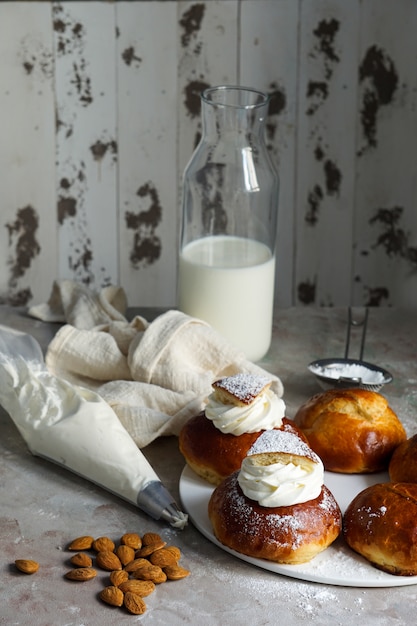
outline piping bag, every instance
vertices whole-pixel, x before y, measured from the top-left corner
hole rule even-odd
[[[132,503],[156,520],[163,519],[176,528],[183,529],[189,518],[178,506],[130,435],[123,426],[111,407],[95,392],[69,383],[49,373],[44,362],[42,350],[37,341],[31,336],[0,325],[0,404],[9,414],[32,453],[64,467]]]

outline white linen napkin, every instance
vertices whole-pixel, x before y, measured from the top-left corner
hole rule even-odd
[[[96,293],[72,281],[55,282],[48,303],[33,307],[28,311],[31,315],[45,321],[67,321],[49,345],[46,356],[47,369],[54,375],[97,392],[113,409],[138,446],[143,448],[160,435],[177,435],[185,422],[203,408],[213,382],[219,378],[241,372],[268,376],[272,382],[271,387],[280,397],[284,393],[280,379],[247,360],[245,356],[206,323],[175,310],[169,310],[150,323],[139,315],[130,322],[125,317],[127,302],[123,288],[110,286]]]

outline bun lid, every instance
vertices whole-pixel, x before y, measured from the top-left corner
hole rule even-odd
[[[250,460],[258,465],[270,465],[275,463],[292,464],[311,469],[312,464],[321,464],[321,458],[301,439],[296,434],[286,431],[271,430],[263,432],[249,450],[247,456],[252,458]]]
[[[212,385],[217,399],[226,404],[232,404],[238,406],[246,406],[252,403],[264,392],[270,387],[271,381],[267,377],[250,374],[240,373],[235,375],[221,378],[213,383]]]

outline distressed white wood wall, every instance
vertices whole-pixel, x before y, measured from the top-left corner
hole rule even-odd
[[[411,0],[164,0],[33,2],[0,2],[0,302],[30,304],[47,300],[53,281],[71,277],[96,289],[111,282],[125,287],[130,305],[175,306],[181,174],[201,132],[199,92],[207,86],[228,83],[249,85],[272,93],[267,140],[281,177],[276,298],[278,305],[397,305],[417,307],[417,37],[417,2]]]

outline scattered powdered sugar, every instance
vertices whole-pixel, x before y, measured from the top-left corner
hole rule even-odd
[[[324,486],[322,490],[322,498],[319,503],[319,507],[324,510],[329,511],[336,516],[340,512],[340,508],[332,493],[328,488]]]
[[[217,381],[213,385],[213,387],[223,389],[241,401],[246,404],[250,404],[271,381],[267,377],[250,374],[239,373],[233,376],[223,378]]]
[[[367,368],[365,365],[355,364],[351,364],[337,363],[322,366],[317,364],[311,367],[311,371],[317,375],[337,380],[340,378],[352,379],[359,379],[366,384],[382,384],[386,381],[383,372],[378,371]]]

